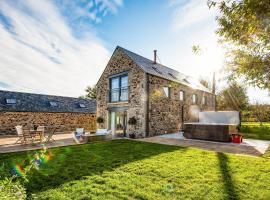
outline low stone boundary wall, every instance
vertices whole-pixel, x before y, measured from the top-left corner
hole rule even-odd
[[[35,125],[44,125],[47,130],[51,127],[56,127],[60,126],[57,131],[74,131],[76,128],[81,127],[88,131],[92,130],[96,130],[96,113],[55,113],[49,112],[51,113],[43,112],[0,112],[0,134],[16,135],[15,126],[20,125],[28,127],[32,127]]]

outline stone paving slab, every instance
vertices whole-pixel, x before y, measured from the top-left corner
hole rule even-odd
[[[19,152],[24,151],[35,150],[42,149],[43,145],[39,143],[29,144],[24,145],[22,144],[15,144],[16,140],[17,142],[18,137],[14,136],[4,136],[0,137],[0,154],[3,153]],[[53,136],[53,137],[55,141],[50,142],[45,144],[46,148],[50,148],[67,146],[74,145],[78,145],[87,143],[80,140],[74,136],[74,133],[70,133],[64,132],[66,133],[59,133]],[[113,140],[118,139],[122,139],[120,138],[112,138],[112,141]],[[105,140],[111,140],[110,138]]]
[[[165,135],[146,138],[138,139],[136,140],[147,142],[163,144],[170,145],[185,147],[190,147],[197,148],[219,152],[231,153],[236,154],[241,154],[255,156],[260,156],[264,154],[268,148],[270,144],[270,141],[255,140],[251,140],[247,139],[241,144],[227,143],[198,140],[196,140],[183,138],[178,132],[177,134],[169,134]]]
[[[43,148],[42,144],[38,143],[22,145],[23,144],[13,144],[16,142],[18,138],[16,137],[1,137],[0,140],[0,153],[4,153],[17,152],[24,151],[41,149]],[[56,140],[55,141],[47,143],[46,144],[46,148],[60,147],[63,146],[75,145],[79,142],[75,139],[73,134],[71,133],[60,133],[62,134],[57,134],[52,137]]]

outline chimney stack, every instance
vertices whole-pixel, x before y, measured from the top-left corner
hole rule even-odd
[[[158,63],[156,62],[157,56],[157,50],[154,50],[154,64]]]

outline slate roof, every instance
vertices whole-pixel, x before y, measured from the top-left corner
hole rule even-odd
[[[118,46],[116,47],[120,49],[132,59],[138,66],[142,68],[142,70],[149,74],[150,74],[169,80],[183,84],[195,89],[201,90],[210,93],[212,93],[209,89],[200,84],[199,81],[189,76],[183,74],[175,70],[158,63],[154,64],[155,63],[151,60],[139,55],[121,47]]]
[[[47,95],[39,94],[28,93],[16,92],[6,91],[0,90],[0,111],[28,112],[61,112],[84,113],[96,113],[96,100],[77,98],[58,96]],[[15,98],[15,103],[13,102]]]

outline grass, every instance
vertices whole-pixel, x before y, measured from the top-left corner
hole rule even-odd
[[[155,144],[126,140],[116,140],[112,141],[51,149],[52,159],[38,170],[34,170],[29,176],[29,181],[26,185],[28,199],[36,197],[38,199],[153,199],[157,200],[162,199],[270,199],[270,160],[269,156],[257,158],[257,157],[242,156],[208,151],[190,148],[185,148]],[[0,163],[5,163],[9,168],[15,164],[23,164],[26,158],[32,158],[34,151],[27,152],[2,154],[0,158]]]
[[[262,126],[261,127],[259,122],[243,122],[241,126],[241,133],[243,133],[245,139],[246,138],[258,139],[265,140],[270,140],[270,122],[264,122]]]

